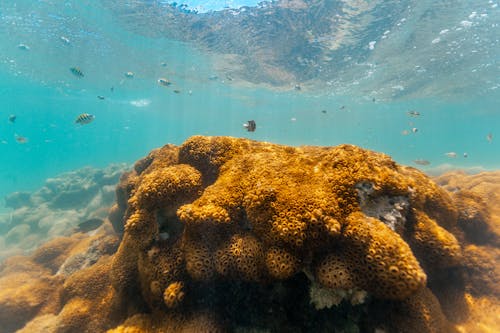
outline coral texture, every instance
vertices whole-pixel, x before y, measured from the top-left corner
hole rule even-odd
[[[471,176],[452,174],[436,178],[441,187],[416,169],[398,165],[387,156],[348,145],[333,147],[289,147],[241,139],[196,136],[179,146],[168,145],[153,151],[122,176],[116,190],[116,202],[109,214],[109,220],[94,234],[80,233],[52,240],[39,248],[30,257],[12,257],[0,264],[0,332],[197,332],[301,331],[310,332],[415,332],[498,331],[499,285],[497,270],[500,254],[498,243],[499,195],[493,191],[500,182],[500,173]],[[483,177],[497,182],[488,186]],[[121,239],[112,233],[111,224]]]
[[[184,284],[182,298],[191,299],[189,285],[194,282],[204,283],[221,279],[260,282],[287,279],[302,270],[309,270],[323,287],[348,290],[356,288],[382,299],[402,300],[425,287],[427,277],[419,262],[435,264],[438,268],[458,266],[462,250],[450,230],[456,228],[457,213],[448,194],[415,169],[397,165],[387,156],[347,145],[330,148],[310,147],[296,148],[224,137],[197,137],[191,138],[179,147],[169,145],[154,151],[146,158],[136,163],[134,170],[122,178],[117,190],[118,204],[113,216],[116,231],[124,231],[123,239],[113,263],[112,279],[117,290],[124,292],[132,285],[140,285],[142,294],[152,308],[158,308],[163,297],[169,307],[179,300],[171,294],[176,283]],[[117,217],[123,218],[120,226]]]

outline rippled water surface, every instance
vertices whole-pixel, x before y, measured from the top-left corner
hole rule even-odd
[[[14,191],[38,189],[46,178],[87,165],[101,167],[114,162],[132,163],[152,149],[168,142],[179,143],[194,134],[239,136],[293,145],[333,145],[351,143],[389,154],[397,161],[433,171],[461,168],[474,171],[500,168],[500,116],[498,106],[500,82],[499,8],[496,1],[283,1],[256,3],[232,1],[192,1],[185,6],[167,1],[26,1],[3,1],[0,5],[0,165],[0,197]],[[86,125],[74,124],[81,113],[93,114],[96,120]],[[255,132],[246,132],[241,124],[252,119],[258,124]],[[69,69],[78,67],[85,76],[75,76]],[[172,83],[168,87],[157,83],[161,77]]]

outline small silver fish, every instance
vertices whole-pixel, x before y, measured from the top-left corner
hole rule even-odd
[[[413,129],[412,127],[412,132],[415,133],[419,132],[418,131],[418,128],[414,127]]]
[[[128,78],[132,78],[134,77],[134,73],[130,71],[129,71],[125,73],[125,77]]]
[[[467,158],[468,157],[468,153],[464,152],[463,155],[464,158]]]
[[[61,36],[60,39],[64,44],[69,45],[71,43],[69,39],[70,38],[64,37],[66,36]]]
[[[444,154],[446,155],[444,156],[446,156],[450,158],[455,158],[457,157],[457,153],[455,152],[448,152]]]
[[[71,68],[70,69],[71,73],[77,77],[81,78],[84,77],[84,73],[82,71],[79,67],[73,67]]]
[[[30,47],[28,45],[24,44],[20,43],[22,44],[20,44],[16,47],[18,47],[18,49],[26,51],[30,50]]]
[[[160,78],[157,80],[158,84],[159,84],[163,86],[170,86],[171,84],[171,83],[168,79],[164,78]]]
[[[408,115],[412,117],[416,117],[420,116],[420,113],[419,112],[414,110],[411,110],[407,112]]]
[[[81,114],[76,118],[75,123],[83,125],[91,123],[95,118],[95,116],[87,113],[82,113],[84,114]]]
[[[419,165],[426,166],[431,164],[428,160],[422,159],[417,159],[413,161],[415,164]]]
[[[8,117],[9,122],[14,123],[15,123],[15,122],[17,118],[17,116],[13,114],[9,115],[9,119]]]

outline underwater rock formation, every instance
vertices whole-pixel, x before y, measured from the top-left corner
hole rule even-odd
[[[27,253],[43,243],[54,237],[68,235],[78,231],[90,231],[78,226],[87,221],[95,222],[91,229],[98,227],[106,217],[109,208],[115,199],[114,190],[120,176],[128,167],[124,164],[115,164],[103,169],[97,169],[88,167],[65,173],[53,178],[47,179],[44,186],[40,189],[31,193],[27,192],[15,192],[5,198],[6,206],[13,209],[10,214],[0,215],[0,259],[17,254]]]
[[[118,200],[110,217],[116,230],[124,233],[121,245],[114,259],[112,271],[113,283],[118,292],[125,294],[139,290],[150,309],[165,311],[188,304],[200,295],[199,286],[212,283],[241,281],[264,284],[275,283],[292,278],[305,271],[313,282],[335,290],[364,290],[372,297],[385,300],[405,300],[425,288],[428,273],[438,272],[460,265],[462,250],[452,231],[458,231],[456,210],[449,195],[421,173],[410,167],[399,166],[387,156],[347,145],[332,148],[306,147],[295,148],[240,139],[193,137],[179,147],[164,146],[137,163],[134,170],[123,177],[117,191]],[[171,294],[174,290],[183,297]]]
[[[24,326],[20,332],[38,331],[41,326],[47,332],[242,332],[254,330],[272,332],[293,331],[316,332],[451,332],[471,327],[470,318],[482,320],[475,306],[499,307],[496,276],[490,273],[498,268],[498,246],[492,237],[478,242],[465,219],[481,217],[483,225],[490,225],[499,217],[484,204],[471,205],[474,214],[463,214],[469,197],[448,192],[416,169],[396,164],[389,156],[348,145],[333,147],[291,147],[236,138],[194,136],[180,146],[168,145],[153,151],[122,176],[116,191],[116,203],[109,212],[109,219],[121,241],[115,253],[118,239],[108,232],[87,240],[82,233],[48,243],[24,260],[6,261],[1,267],[0,278],[15,286],[13,275],[25,270],[32,281],[24,280],[44,292],[49,282],[54,283],[50,297],[10,303],[14,288],[8,288],[0,297],[0,310],[13,304],[19,306],[9,309],[11,317],[25,305],[29,310],[4,332],[11,332]],[[477,196],[482,194],[465,188]]]

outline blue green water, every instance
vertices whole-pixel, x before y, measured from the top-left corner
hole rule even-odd
[[[323,74],[338,64],[335,59],[313,64],[301,71],[322,68],[308,80],[296,80],[298,74],[287,84],[272,84],[263,80],[249,80],[248,73],[238,76],[229,59],[229,53],[219,48],[200,47],[195,37],[179,40],[169,35],[161,36],[163,27],[143,22],[154,22],[154,16],[132,24],[126,19],[136,15],[144,18],[135,6],[139,3],[152,15],[150,9],[161,10],[160,1],[122,1],[32,1],[24,0],[0,4],[0,198],[14,191],[38,189],[47,177],[85,166],[103,167],[114,162],[134,162],[154,148],[167,143],[179,144],[192,135],[227,135],[294,145],[332,145],[350,143],[389,154],[398,162],[419,167],[429,171],[454,168],[476,171],[500,168],[500,89],[498,8],[493,1],[481,1],[472,5],[464,1],[457,16],[432,19],[432,27],[422,32],[416,23],[401,29],[401,22],[417,21],[408,11],[404,16],[381,24],[392,24],[394,37],[381,26],[379,36],[352,36],[343,41],[341,74],[326,79]],[[266,52],[279,53],[270,43],[245,53],[244,63]],[[74,123],[80,113],[95,114],[94,122],[82,126]],[[276,67],[266,72],[283,76],[287,66],[277,61],[267,63]],[[258,124],[255,133],[246,132],[242,124],[251,118]],[[348,59],[349,50],[355,51],[354,43],[364,53],[353,61]],[[78,78],[68,70],[77,65],[86,76]],[[156,81],[163,76],[173,82],[170,87],[161,86]],[[410,34],[417,44],[421,38],[426,43],[414,48],[407,43]],[[423,167],[413,163],[417,159],[427,159],[431,164]],[[422,12],[425,5],[407,2]],[[21,144],[16,141],[16,134],[29,140]],[[413,118],[406,113],[412,109],[421,115]],[[124,76],[129,70],[134,73],[133,79]],[[8,118],[12,113],[17,117],[13,124]],[[456,152],[456,158],[445,156],[450,152]],[[349,23],[341,35],[349,34]],[[364,11],[383,10],[375,6]],[[255,40],[264,43],[265,35]],[[244,4],[228,2],[227,6]],[[300,59],[309,51],[304,49]],[[262,67],[255,69],[258,76]]]

